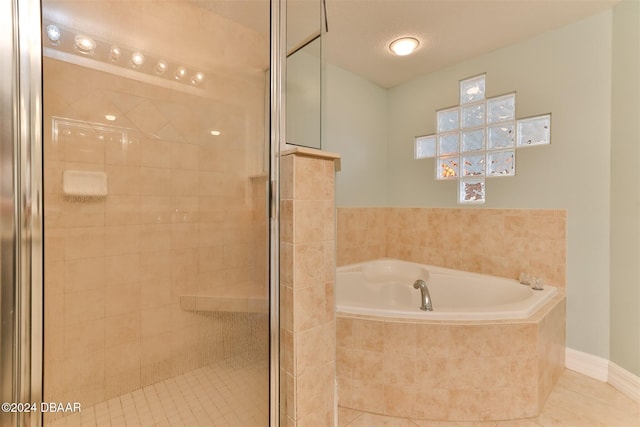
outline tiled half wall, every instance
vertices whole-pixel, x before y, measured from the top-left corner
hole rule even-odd
[[[344,207],[337,209],[337,265],[341,266],[385,257],[517,279],[521,272],[543,278],[544,282],[556,286],[565,287],[566,257],[566,210],[496,209],[426,208],[356,208]]]
[[[506,420],[537,416],[564,369],[565,345],[565,312],[564,295],[559,295],[531,318],[520,321],[480,322],[429,322],[337,316],[337,374],[339,406],[351,410],[375,413],[397,418],[462,421]]]
[[[335,215],[334,192],[336,157],[328,153],[298,147],[292,151],[282,153],[281,163],[280,234],[280,299],[281,371],[280,375],[281,409],[280,419],[283,426],[333,426],[334,417],[336,328],[334,302],[335,264]]]

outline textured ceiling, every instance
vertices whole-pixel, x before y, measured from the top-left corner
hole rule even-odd
[[[329,62],[363,76],[384,87],[391,87],[419,76],[562,26],[610,8],[617,1],[605,0],[503,0],[495,1],[475,0],[327,0],[329,31],[323,41],[323,50]],[[388,47],[390,41],[404,35],[415,36],[422,41],[420,47],[413,55],[406,57],[397,57],[390,54]]]
[[[367,78],[383,87],[391,87],[419,76],[582,19],[611,7],[619,0],[326,0],[329,31],[323,38],[323,54],[327,61]],[[192,0],[230,19],[241,21],[261,32],[268,32],[268,25],[259,12],[267,0]],[[288,0],[288,46],[292,47],[319,28],[319,0]],[[404,35],[417,36],[423,43],[414,55],[407,57],[395,57],[389,53],[388,43],[395,38]]]
[[[322,52],[326,61],[362,76],[384,87],[391,87],[417,77],[581,19],[609,8],[619,0],[326,0],[329,32],[324,35]],[[45,11],[55,22],[89,32],[94,35],[156,52],[209,69],[220,67],[231,60],[237,67],[264,68],[268,60],[266,52],[263,58],[242,57],[242,52],[235,52],[226,45],[230,34],[236,34],[241,41],[268,46],[269,32],[269,0],[117,0],[105,1],[83,0],[47,0]],[[287,0],[288,48],[294,47],[321,28],[320,0]],[[402,35],[412,35],[423,41],[416,53],[407,57],[395,57],[388,51],[388,42]],[[203,55],[201,50],[184,48],[197,44],[206,39],[211,53]],[[182,29],[184,19],[201,21],[192,28]],[[197,13],[207,8],[216,15]]]

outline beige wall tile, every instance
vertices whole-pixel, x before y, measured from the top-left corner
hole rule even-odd
[[[140,238],[141,234],[139,225],[126,225],[124,226],[109,226],[105,227],[105,247],[104,251],[106,256],[129,254],[139,254],[141,249],[140,242]]]
[[[140,138],[130,134],[126,141],[122,141],[120,137],[108,138],[105,142],[105,163],[108,164],[127,165],[132,166],[139,166],[141,161],[141,143]]]
[[[385,347],[384,339],[385,333],[385,326],[383,322],[362,320],[353,319],[352,322],[352,331],[353,347],[358,349],[382,352]]]
[[[143,309],[160,307],[169,304],[171,301],[171,275],[169,274],[163,277],[158,277],[153,279],[140,281],[140,307]]]
[[[143,138],[140,144],[140,165],[150,167],[167,169],[171,168],[171,142],[164,141],[156,139]]]
[[[134,254],[129,254],[105,257],[105,276],[108,286],[116,285],[126,283],[137,283],[141,277],[141,257],[139,253]]]
[[[141,334],[140,311],[110,316],[105,319],[105,345],[107,349],[115,348],[128,343],[132,343],[140,346]],[[138,356],[137,362],[140,363],[140,357]]]
[[[171,194],[175,196],[199,196],[198,186],[199,180],[197,171],[173,169],[171,172],[171,187],[170,185]]]
[[[448,414],[449,400],[449,394],[448,390],[440,389],[430,389],[411,386],[404,386],[384,385],[384,412],[389,415],[398,416],[407,416],[402,414],[408,414],[412,418],[446,419]],[[379,409],[372,411],[379,413]],[[429,402],[428,406],[424,402]]]
[[[338,395],[343,406],[350,408],[363,408],[360,410],[375,413],[380,411],[380,409],[385,407],[385,402],[386,396],[384,384],[358,380],[345,379],[339,382]]]
[[[559,286],[564,286],[566,271],[566,212],[553,210],[506,210],[498,209],[474,210],[443,208],[339,208],[337,215],[337,265],[344,265],[384,257],[392,257],[410,261],[513,278],[523,271],[539,276],[543,276],[547,282]],[[376,229],[386,230],[384,234],[371,233]]]
[[[146,196],[170,196],[172,193],[173,178],[171,169],[144,167],[140,168],[140,179],[139,177],[140,185],[140,194]],[[173,193],[183,195],[182,193]]]
[[[171,246],[172,250],[177,250],[193,248],[199,248],[200,232],[200,228],[198,224],[182,223],[172,224]],[[208,235],[205,228],[205,235]]]
[[[105,321],[103,317],[98,319],[71,324],[64,325],[64,357],[68,357],[80,354],[84,354],[104,351],[105,345]]]
[[[171,200],[172,216],[172,223],[194,223],[199,221],[199,199],[195,196],[172,196]]]
[[[163,306],[154,308],[141,310],[141,332],[143,339],[161,334],[169,333],[172,330],[170,306]]]
[[[348,348],[353,347],[353,320],[347,317],[341,316],[336,316],[336,337],[337,345],[339,346]]]
[[[105,298],[103,289],[95,289],[91,290],[81,291],[64,294],[64,321],[65,325],[70,325],[92,320],[96,320],[104,318],[105,308],[104,309]]]
[[[104,216],[104,223],[106,226],[129,225],[140,224],[140,197],[137,195],[110,195],[105,199]]]
[[[293,267],[294,271],[294,286],[308,286],[311,284],[316,284],[324,281],[325,274],[324,269],[325,258],[324,247],[322,243],[301,243],[293,245],[294,256],[295,262]]]
[[[104,258],[98,257],[96,258],[90,258],[74,260],[70,260],[64,263],[59,263],[63,272],[63,281],[62,281],[64,292],[70,293],[89,290],[102,289],[106,283],[105,278],[105,271]],[[45,286],[51,283],[57,282],[48,280]],[[47,271],[48,279],[51,272],[50,268]],[[55,277],[50,278],[55,280]]]
[[[225,193],[224,189],[225,183],[225,173],[217,171],[200,171],[197,175],[197,184],[196,188],[199,196],[212,197],[222,197]]]
[[[399,353],[407,355],[415,355],[417,346],[417,324],[413,323],[401,323],[385,322],[383,336],[383,346],[385,354],[395,353]]]
[[[173,206],[171,201],[171,197],[167,195],[163,196],[146,196],[144,195],[140,197],[140,224],[155,224],[172,223],[173,215]]]
[[[140,227],[140,248],[141,252],[152,252],[169,251],[171,248],[171,233],[172,229],[171,225],[165,224],[145,224]]]
[[[309,286],[311,287],[297,288],[293,289],[293,332],[305,331],[322,325],[327,321],[326,316],[326,304],[331,304],[326,299],[326,294],[323,286]]]
[[[64,223],[65,227],[69,228],[74,227],[99,227],[104,226],[105,220],[105,201],[102,199],[80,201],[63,196],[62,200],[62,204]]]
[[[71,137],[63,137],[59,139],[59,143],[62,145],[64,153],[64,160],[68,162],[77,162],[86,163],[105,164],[105,148],[104,141],[98,139],[96,135],[87,134],[86,138],[77,136]]]
[[[141,303],[140,285],[138,281],[132,282],[118,282],[110,283],[105,289],[105,316],[109,317],[121,315],[129,313],[135,313],[139,312]]]
[[[195,144],[181,143],[172,142],[171,147],[171,165],[172,169],[183,169],[198,170],[198,157],[200,153],[200,146]]]
[[[108,187],[109,195],[137,195],[141,194],[141,168],[131,166],[105,165],[105,172],[107,173]]]

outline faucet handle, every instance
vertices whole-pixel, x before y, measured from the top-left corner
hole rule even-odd
[[[534,290],[543,290],[543,282],[542,278],[537,277],[533,277],[531,285],[531,288]]]

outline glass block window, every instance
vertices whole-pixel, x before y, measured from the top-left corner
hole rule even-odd
[[[466,177],[469,176],[485,176],[485,153],[479,154],[462,156],[462,176]]]
[[[515,150],[507,150],[503,151],[491,151],[487,153],[487,176],[511,176],[515,175]]]
[[[461,123],[461,128],[469,128],[481,126],[484,126],[485,122],[485,103],[479,103],[471,105],[462,107],[461,112],[462,116]]]
[[[550,144],[550,124],[551,118],[550,113],[546,115],[539,116],[518,120],[518,147],[523,147],[547,144]]]
[[[455,179],[459,177],[459,156],[452,156],[448,157],[438,157],[437,161],[436,172],[436,178],[440,180],[445,179]]]
[[[436,157],[436,139],[435,135],[430,135],[428,136],[424,136],[416,137],[415,142],[415,158],[418,159]]]
[[[476,130],[462,131],[462,152],[480,151],[485,149],[485,133],[484,129],[474,129]]]
[[[517,148],[549,144],[551,115],[547,114],[518,120],[516,116],[516,93],[510,93],[485,99],[485,74],[459,81],[460,105],[436,111],[436,134],[415,137],[415,159],[436,157],[436,179],[441,180],[456,179],[460,180],[458,203],[485,203],[485,178],[514,176],[516,172],[516,152]]]
[[[487,102],[487,121],[489,124],[507,121],[511,121],[515,120],[515,93],[505,95],[489,99]]]
[[[485,79],[486,75],[484,74],[477,76],[473,77],[460,81],[460,104],[466,104],[475,102],[481,100],[485,100]]]
[[[457,130],[459,127],[459,109],[457,107],[445,110],[437,111],[438,128],[438,132],[448,132]]]
[[[459,153],[459,135],[458,131],[453,133],[438,135],[437,155],[441,156],[450,155]]]
[[[488,132],[488,141],[487,148],[490,150],[510,148],[514,147],[515,143],[515,122],[505,123],[497,125],[489,126],[487,130]]]
[[[469,203],[481,204],[485,202],[485,179],[464,178],[460,180],[458,202],[462,204]]]

